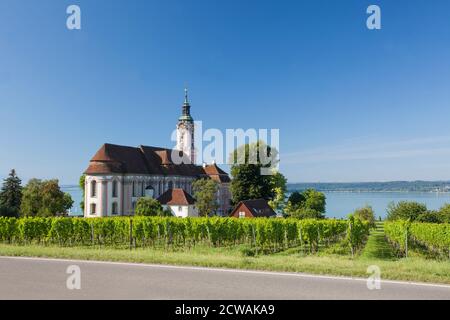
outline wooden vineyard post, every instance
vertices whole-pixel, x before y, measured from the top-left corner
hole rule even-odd
[[[303,242],[302,233],[302,229],[300,224],[299,230],[300,244],[300,246],[302,254],[303,257],[304,254]]]
[[[349,235],[350,245],[351,249],[352,259],[354,258],[354,250],[353,246],[352,231],[352,223],[350,220],[349,225],[349,230],[350,234]]]
[[[133,238],[132,234],[133,226],[132,220],[130,217],[129,224],[129,249],[131,250],[133,246]]]
[[[94,229],[92,221],[90,225],[91,227],[91,240],[93,247],[95,243],[94,234]]]
[[[406,228],[405,237],[405,255],[407,259],[408,256],[408,228]]]
[[[257,256],[258,252],[258,249],[256,245],[256,239],[254,226],[252,223],[252,231],[253,245],[255,246],[256,254]]]

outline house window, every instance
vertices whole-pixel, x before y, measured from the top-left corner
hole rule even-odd
[[[118,214],[118,207],[117,202],[113,202],[112,205],[112,214],[114,215]]]
[[[95,180],[91,182],[91,197],[96,197],[97,193],[97,184]]]
[[[91,215],[95,215],[96,213],[96,204],[94,203],[93,202],[90,206],[90,213]]]
[[[136,201],[134,201],[132,202],[132,206],[133,212],[135,210],[136,206]]]
[[[112,186],[112,196],[113,198],[117,198],[117,193],[118,185],[117,181],[113,181]]]
[[[145,195],[145,185],[143,181],[141,184],[141,196],[144,197]]]
[[[173,189],[173,182],[171,181],[169,181],[168,186],[169,191],[170,190]]]
[[[239,218],[245,218],[245,212],[239,212]]]
[[[182,210],[182,206],[179,206],[178,209],[179,212],[183,211]]]

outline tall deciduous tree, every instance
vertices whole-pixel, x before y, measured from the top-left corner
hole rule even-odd
[[[19,215],[20,205],[21,207],[22,192],[21,179],[17,176],[16,171],[12,169],[8,177],[4,181],[2,188],[0,192],[0,205],[1,209],[0,211],[0,215],[13,217]]]
[[[275,196],[275,189],[273,185],[277,183],[273,179],[271,174],[263,174],[262,168],[269,170],[276,165],[277,151],[261,141],[257,142],[243,145],[236,149],[230,156],[231,170],[232,180],[231,185],[232,201],[235,205],[242,200],[259,199],[273,200]]]
[[[287,180],[284,175],[277,171],[273,171],[273,173],[271,177],[271,189],[273,194],[273,198],[269,201],[269,205],[273,208],[272,209],[278,212],[283,210],[285,206],[285,200],[286,196],[285,195],[287,191]]]
[[[304,191],[303,195],[304,195],[306,199],[305,203],[305,207],[316,211],[322,214],[324,214],[326,210],[326,199],[325,194],[316,190],[312,189],[308,189]]]
[[[196,206],[199,212],[199,215],[207,217],[211,214],[215,214],[219,206],[217,200],[218,184],[216,181],[209,179],[200,179],[195,181],[194,181],[192,186],[194,192],[194,196],[196,200]]]
[[[303,219],[304,218],[315,218],[319,219],[324,218],[324,215],[326,207],[326,198],[324,193],[317,191],[313,189],[307,189],[301,193],[297,192],[292,193],[288,200],[287,205],[285,209],[286,214],[292,217]]]
[[[62,192],[56,179],[52,180],[47,180],[31,179],[23,190],[23,194],[21,208],[21,214],[25,216],[54,216],[60,214],[65,214],[72,207],[73,203],[71,196],[67,193]]]

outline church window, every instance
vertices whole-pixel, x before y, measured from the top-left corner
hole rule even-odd
[[[171,189],[173,189],[173,183],[174,182],[170,181],[168,183],[168,187],[169,191]]]
[[[91,197],[96,197],[97,193],[97,184],[95,180],[91,182]]]
[[[118,185],[117,181],[113,181],[112,184],[112,196],[113,198],[117,198],[118,189]]]

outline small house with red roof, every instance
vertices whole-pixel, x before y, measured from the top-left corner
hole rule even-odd
[[[195,206],[195,200],[189,193],[184,190],[179,188],[168,190],[156,199],[160,202],[164,209],[169,209],[175,217],[199,217],[198,211]]]
[[[239,202],[233,210],[230,215],[231,217],[242,218],[252,218],[265,217],[269,218],[277,216],[275,211],[271,208],[267,201],[263,199],[254,199],[252,200],[246,200]]]

